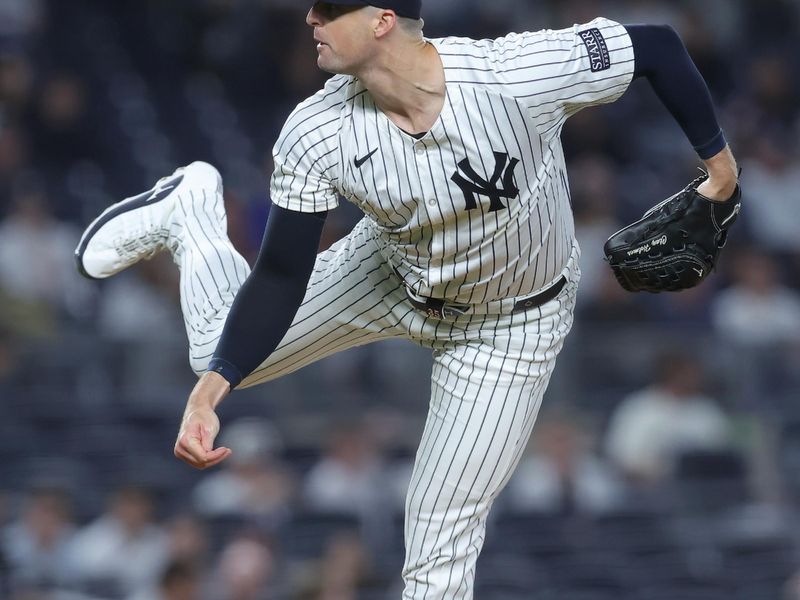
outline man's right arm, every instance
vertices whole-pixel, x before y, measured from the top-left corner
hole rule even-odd
[[[200,379],[189,398],[175,449],[175,456],[198,468],[207,468],[224,460],[231,451],[224,448],[213,449],[213,443],[220,427],[214,410],[221,400],[272,353],[285,335],[303,299],[314,264],[327,212],[338,205],[340,192],[334,183],[340,176],[340,114],[345,110],[352,77],[334,76],[327,81],[323,89],[297,106],[287,119],[273,149],[274,167],[270,184],[270,196],[273,201],[261,250],[250,276],[239,291],[229,313],[221,337],[207,371]]]
[[[286,333],[302,301],[314,264],[327,212],[319,213],[300,213],[272,205],[260,253],[251,274],[238,293],[228,316],[223,332],[207,370],[221,374],[229,383],[232,389],[257,368],[275,349]]]
[[[634,79],[642,77],[647,79],[656,95],[681,127],[708,171],[708,179],[699,186],[698,192],[712,200],[723,201],[731,198],[736,190],[738,175],[736,163],[718,122],[709,89],[696,67],[679,36],[671,27],[654,25],[625,25],[632,43],[635,58]]]
[[[272,206],[260,252],[252,272],[238,293],[228,316],[220,339],[208,370],[200,379],[189,397],[174,452],[177,457],[198,468],[206,468],[218,464],[231,453],[227,448],[213,449],[213,442],[219,430],[219,424],[214,410],[224,397],[273,352],[288,330],[305,294],[307,284],[313,269],[321,235],[327,213],[301,213]]]

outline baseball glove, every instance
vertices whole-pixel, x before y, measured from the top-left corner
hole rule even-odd
[[[646,291],[656,293],[663,291],[678,291],[696,286],[713,270],[727,238],[728,230],[739,213],[741,205],[741,191],[738,185],[730,199],[724,202],[712,201],[697,192],[697,188],[708,176],[704,173],[680,192],[647,211],[641,219],[612,235],[604,245],[606,258],[620,284],[628,291]]]

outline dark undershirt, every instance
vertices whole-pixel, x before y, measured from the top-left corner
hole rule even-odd
[[[635,60],[634,78],[646,77],[656,94],[681,127],[701,159],[708,159],[721,151],[727,145],[723,133],[717,121],[710,93],[706,84],[690,57],[681,39],[671,27],[656,25],[625,25],[632,42]]]
[[[234,388],[273,352],[286,333],[302,301],[314,263],[325,219],[327,213],[300,213],[272,206],[260,253],[252,272],[238,294],[229,314],[209,369],[221,374]],[[632,41],[635,59],[634,78],[646,78],[685,133],[700,157],[707,160],[725,147],[725,139],[716,119],[709,91],[677,34],[668,26],[626,25]],[[408,134],[417,139],[425,137],[425,133]]]
[[[252,271],[235,298],[224,327],[223,332],[208,369],[222,375],[234,388],[266,358],[273,352],[287,331],[302,301],[315,260],[327,213],[303,213],[287,210],[273,205],[270,210],[260,252]]]

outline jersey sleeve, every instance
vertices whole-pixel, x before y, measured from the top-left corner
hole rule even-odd
[[[496,41],[494,61],[498,75],[521,105],[525,107],[542,130],[587,106],[612,102],[622,95],[632,80],[634,65],[634,55],[631,41],[626,29],[622,25],[604,18],[598,18],[588,23],[565,29],[511,34]]]
[[[342,89],[346,87],[337,77],[332,80],[319,92],[299,105],[288,118],[273,149],[274,169],[270,184],[270,197],[273,204],[289,210],[301,212],[321,212],[331,210],[339,204],[337,185],[340,160],[338,139],[343,101]]]

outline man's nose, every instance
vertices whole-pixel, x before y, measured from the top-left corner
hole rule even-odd
[[[322,26],[321,19],[319,14],[316,8],[315,4],[308,12],[306,18],[306,22],[309,26],[314,27]]]

